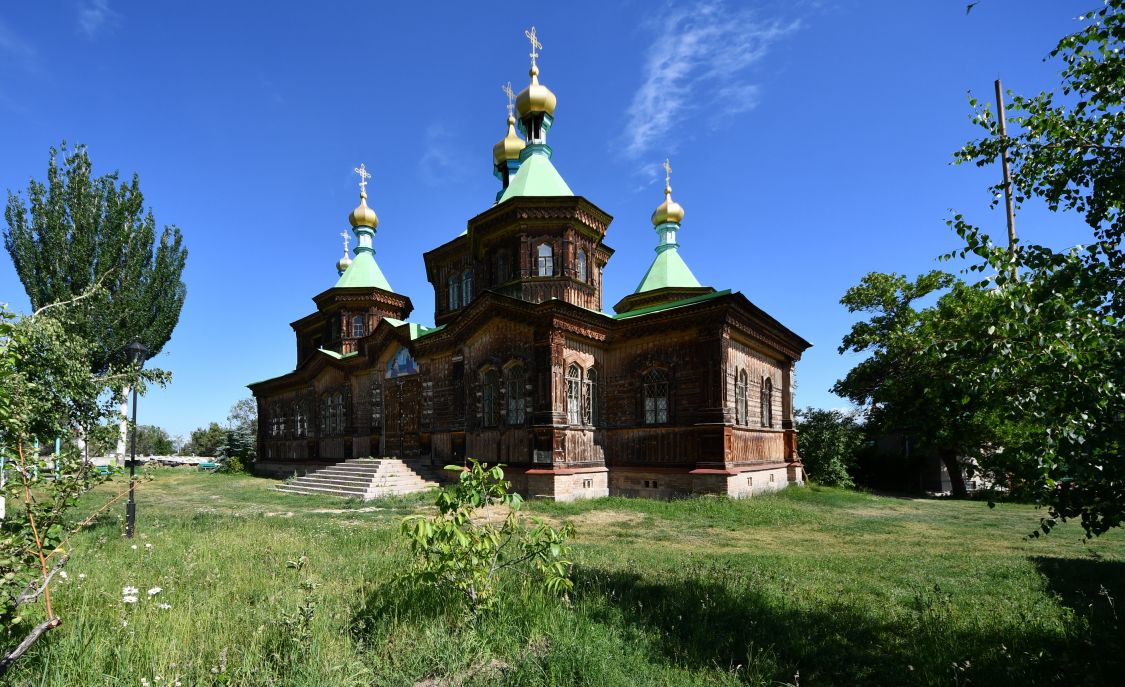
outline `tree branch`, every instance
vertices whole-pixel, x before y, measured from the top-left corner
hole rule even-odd
[[[0,676],[4,675],[13,664],[17,660],[30,649],[33,644],[48,630],[58,627],[62,622],[61,618],[54,617],[36,626],[12,652],[0,660]]]
[[[39,596],[45,592],[53,577],[62,570],[70,557],[67,555],[58,560],[48,574],[39,588],[35,590],[35,585],[39,581],[38,577],[30,581],[23,591],[17,597],[15,601],[16,606],[35,601]]]

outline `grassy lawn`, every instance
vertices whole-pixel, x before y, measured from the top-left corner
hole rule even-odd
[[[858,685],[1105,685],[1125,682],[1125,537],[1120,531],[1086,543],[1077,525],[1064,525],[1043,540],[1024,539],[1039,515],[1028,506],[891,498],[818,488],[797,489],[744,501],[710,498],[665,502],[614,498],[576,504],[530,503],[529,515],[576,523],[575,589],[565,601],[544,596],[513,579],[499,615],[479,627],[462,622],[447,598],[411,590],[396,580],[408,562],[396,528],[401,516],[427,508],[428,497],[361,502],[277,494],[270,480],[165,469],[138,491],[138,538],[122,539],[121,505],[73,540],[69,576],[55,591],[55,605],[65,620],[18,664],[8,681],[17,685],[291,685],[739,685],[743,684]],[[140,588],[138,604],[122,603],[124,586]],[[287,564],[304,556],[308,561],[300,570]],[[318,585],[310,593],[299,586],[306,579]]]

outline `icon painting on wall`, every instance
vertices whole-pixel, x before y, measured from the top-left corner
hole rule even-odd
[[[393,357],[388,361],[385,376],[389,379],[417,373],[418,369],[415,361],[408,351],[405,347],[400,347]]]

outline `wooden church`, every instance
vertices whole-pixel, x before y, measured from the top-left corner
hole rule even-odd
[[[278,475],[302,474],[351,459],[370,456],[398,458],[415,467],[460,464],[470,458],[504,465],[514,487],[524,495],[564,500],[614,495],[669,497],[701,493],[744,496],[804,481],[792,415],[793,366],[809,344],[739,293],[701,285],[678,252],[677,234],[685,214],[668,185],[651,219],[658,239],[655,258],[636,290],[614,306],[612,315],[602,310],[603,271],[614,251],[603,242],[612,217],[588,199],[574,194],[554,166],[547,137],[554,123],[556,96],[539,81],[534,49],[529,84],[515,99],[516,118],[509,109],[507,134],[494,148],[494,172],[504,186],[491,208],[468,220],[466,232],[422,256],[435,298],[435,326],[410,323],[411,299],[394,291],[375,260],[376,213],[367,205],[366,172],[361,165],[360,203],[348,217],[357,240],[354,259],[345,250],[336,284],[313,298],[317,311],[292,323],[296,335],[297,367],[291,373],[249,385],[259,411],[258,473]]]

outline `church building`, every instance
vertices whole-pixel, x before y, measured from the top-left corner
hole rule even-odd
[[[291,323],[296,337],[296,368],[285,375],[248,385],[259,405],[258,473],[277,475],[304,473],[350,459],[374,456],[439,467],[472,459],[502,464],[515,489],[527,496],[565,500],[613,495],[672,497],[702,493],[744,496],[803,482],[792,409],[794,365],[809,344],[738,292],[701,285],[680,254],[677,238],[686,211],[673,199],[667,162],[664,198],[651,216],[656,240],[655,257],[634,291],[605,312],[602,274],[614,251],[604,242],[612,217],[588,199],[574,193],[555,168],[547,138],[555,122],[556,97],[539,79],[534,28],[530,84],[509,103],[507,134],[493,149],[494,172],[502,186],[492,206],[468,220],[466,232],[422,255],[434,296],[434,326],[411,323],[412,299],[393,290],[376,261],[374,243],[379,221],[366,196],[366,169],[361,165],[360,202],[348,217],[358,245],[338,262],[338,281],[313,299],[317,311]]]

